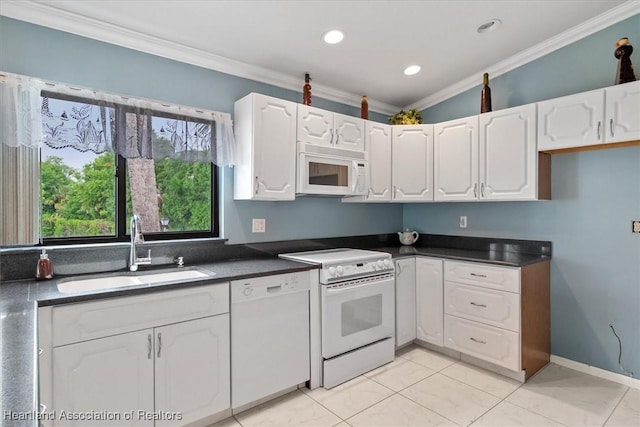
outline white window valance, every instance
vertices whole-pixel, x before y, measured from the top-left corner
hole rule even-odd
[[[0,93],[2,105],[2,126],[0,143],[10,146],[40,147],[44,143],[53,148],[73,147],[81,151],[92,151],[96,152],[113,151],[127,158],[175,158],[190,161],[210,162],[219,166],[233,165],[235,143],[230,114],[147,99],[114,94],[91,89],[44,81],[30,77],[0,72]],[[162,137],[172,143],[159,146],[152,141],[152,126],[163,119],[167,124],[159,126],[168,133]],[[55,97],[76,102],[73,111],[54,112],[49,107]]]

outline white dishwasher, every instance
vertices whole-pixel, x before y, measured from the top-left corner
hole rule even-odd
[[[231,373],[232,409],[237,409],[261,399],[310,380],[309,327],[309,298],[310,280],[309,271],[268,276],[231,282]]]

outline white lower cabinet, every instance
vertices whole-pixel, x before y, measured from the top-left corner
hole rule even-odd
[[[452,349],[468,354],[515,371],[520,370],[520,355],[519,334],[499,328],[490,327],[480,323],[466,320],[445,314],[444,320],[445,346]]]
[[[169,421],[156,421],[156,427],[180,425],[203,419],[229,408],[230,402],[230,355],[229,314],[224,314],[161,327],[155,329],[156,342],[159,346],[155,350],[155,412],[180,413],[184,417],[181,423]]]
[[[115,298],[101,301],[40,308],[40,344],[43,350],[40,361],[40,402],[56,414],[55,420],[42,424],[54,426],[159,426],[207,425],[230,414],[230,351],[228,283],[139,296]],[[78,333],[64,334],[69,319],[78,319],[74,322]],[[110,317],[120,333],[111,334],[107,326]],[[185,303],[194,306],[195,318],[185,313]],[[76,338],[88,331],[92,334],[90,339]],[[143,329],[137,328],[142,318],[142,324],[152,325]],[[155,310],[155,306],[162,306],[163,310]],[[138,310],[138,315],[131,317]]]
[[[524,379],[528,378],[548,363],[550,346],[549,291],[550,274],[548,261],[537,263],[522,267],[506,267],[479,263],[444,260],[444,346],[462,353],[523,374]]]
[[[397,260],[395,261],[396,277],[396,348],[413,342],[416,338],[416,278],[415,259],[412,257]]]
[[[485,361],[493,365],[492,369],[505,373],[499,368],[506,368],[514,378],[525,380],[549,363],[550,351],[550,261],[544,261],[521,267],[510,267],[478,262],[467,262],[421,256],[396,259],[396,347],[404,346],[415,340],[459,352],[464,360],[474,363]]]
[[[107,426],[154,426],[153,420],[141,420],[137,412],[154,413],[154,382],[153,355],[151,330],[144,330],[53,348],[53,400],[46,403],[50,410],[57,411],[53,426],[84,426],[92,423],[85,420],[66,420],[67,416],[72,417],[76,414],[99,413],[103,412],[113,414],[118,418],[110,422],[94,423]],[[130,420],[124,420],[124,414],[135,414]]]
[[[411,343],[416,339],[439,346],[443,346],[443,268],[441,259],[422,257],[412,257],[395,260],[396,272],[396,348]]]
[[[443,346],[443,261],[439,259],[423,257],[417,257],[415,261],[416,265],[416,311],[417,339],[439,346]]]

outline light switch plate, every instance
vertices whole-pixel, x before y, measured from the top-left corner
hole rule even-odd
[[[260,219],[254,218],[252,221],[252,232],[255,233],[264,233],[266,230],[266,220],[264,219]]]

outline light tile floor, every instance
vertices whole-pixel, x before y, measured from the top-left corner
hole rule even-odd
[[[519,426],[575,426],[640,427],[640,390],[631,388],[556,365],[550,364],[524,384],[417,346],[411,346],[400,351],[394,361],[332,389],[297,390],[215,424],[210,427],[275,427],[296,426],[313,427],[336,426],[340,427],[411,426],[421,427],[442,426],[504,427]]]

